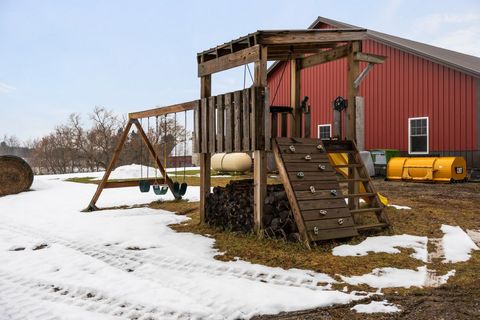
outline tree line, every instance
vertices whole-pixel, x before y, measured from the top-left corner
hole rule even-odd
[[[0,145],[0,154],[14,154],[24,157],[29,163],[37,174],[61,174],[77,172],[89,172],[105,170],[113,154],[127,121],[125,118],[119,116],[103,107],[95,107],[92,113],[88,114],[89,128],[84,125],[80,114],[74,113],[69,116],[66,122],[55,127],[53,131],[43,137],[22,143],[14,137],[5,136]],[[164,162],[165,157],[169,162],[174,154],[180,156],[187,154],[191,155],[191,151],[184,149],[186,143],[189,150],[191,137],[191,133],[186,130],[183,125],[170,118],[159,117],[143,121],[142,126],[152,144]],[[154,166],[148,151],[135,127],[129,133],[119,157],[116,166],[135,163]]]

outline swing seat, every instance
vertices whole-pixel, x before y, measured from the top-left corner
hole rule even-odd
[[[165,195],[168,191],[168,187],[161,186],[157,184],[154,184],[153,186],[153,190],[156,195]]]
[[[187,190],[188,185],[186,184],[188,183],[184,182],[180,185],[179,195],[184,196]]]
[[[150,181],[146,180],[140,180],[139,183],[139,187],[141,192],[144,193],[149,192],[150,190]]]
[[[178,182],[174,182],[173,185],[173,193],[176,194],[180,194],[180,184]]]

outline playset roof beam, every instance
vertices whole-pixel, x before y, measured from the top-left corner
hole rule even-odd
[[[348,53],[349,49],[349,45],[342,45],[344,46],[337,47],[333,49],[324,51],[315,55],[311,55],[301,59],[300,62],[299,69],[303,69],[335,60],[346,57]]]
[[[303,54],[316,54],[322,49],[335,47],[346,42],[359,41],[365,39],[366,35],[366,29],[343,29],[321,30],[260,30],[256,32],[210,49],[204,51],[197,54],[198,72],[199,77],[229,69],[260,60],[260,51],[262,47],[267,47],[268,51],[266,60],[271,60],[295,58],[299,58]]]

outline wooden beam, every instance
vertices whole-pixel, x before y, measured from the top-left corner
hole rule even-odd
[[[112,171],[122,149],[130,131],[131,127],[133,123],[133,120],[129,120],[119,140],[115,149],[112,157],[109,163],[101,181],[98,185],[95,193],[90,202],[88,206],[84,211],[93,211],[97,210],[96,204],[102,192],[106,185],[111,172]]]
[[[291,71],[290,75],[291,77],[290,84],[291,82],[290,89],[291,90],[290,97],[290,106],[293,108],[290,120],[290,137],[301,137],[302,129],[302,112],[300,106],[300,75],[301,71],[300,66],[300,59],[291,59],[290,62]]]
[[[200,100],[191,101],[172,105],[166,106],[158,107],[151,109],[137,112],[129,113],[129,119],[137,119],[149,117],[160,116],[167,114],[181,112],[195,109]]]
[[[348,106],[346,110],[344,118],[345,120],[345,136],[347,140],[351,140],[355,145],[356,141],[356,97],[359,91],[355,84],[355,80],[359,77],[360,62],[355,59],[356,54],[361,51],[361,41],[356,41],[351,43],[347,57],[347,84]],[[348,168],[348,179],[350,180],[348,183],[348,194],[354,194],[358,193],[358,184],[351,180],[358,179],[358,174],[355,168]],[[359,199],[350,199],[348,205],[350,210],[358,209],[359,205]],[[354,163],[355,161],[354,156],[349,153],[349,163]]]
[[[360,72],[359,61],[355,59],[356,53],[361,50],[361,42],[354,42],[350,45],[349,52],[347,58],[347,84],[348,106],[346,110],[345,121],[345,136],[347,140],[351,140],[356,142],[355,117],[356,113],[355,108],[355,98],[358,94],[358,87],[355,87],[355,81],[358,77]]]
[[[109,188],[113,188],[134,187],[138,187],[141,180],[139,179],[134,179],[130,180],[112,181],[107,181],[107,182],[104,188],[106,189]],[[164,185],[166,181],[162,178],[150,178],[148,179],[141,179],[144,181],[148,181],[152,184]]]
[[[377,55],[373,54],[369,54],[361,52],[357,52],[355,55],[355,60],[359,60],[358,61],[370,63],[379,64],[383,63],[387,57],[385,56]]]
[[[254,46],[229,54],[204,62],[198,63],[198,76],[200,77],[204,76],[229,69],[253,62],[259,60],[260,54],[260,48],[259,44]]]
[[[264,148],[259,148],[260,141],[257,139],[264,139],[266,135],[260,137],[256,134],[257,132],[258,126],[263,127],[263,134],[265,131],[264,123],[267,106],[264,99],[260,99],[261,95],[260,92],[266,90],[267,84],[267,60],[268,50],[266,47],[262,47],[259,61],[255,62],[254,75],[254,86],[255,92],[253,108],[255,130],[252,130],[253,136],[254,162],[254,229],[258,236],[263,236],[263,227],[262,223],[264,208],[264,202],[266,194],[267,184],[267,176],[266,153]]]
[[[358,76],[354,81],[354,84],[355,88],[358,88],[363,80],[368,74],[373,67],[375,65],[372,63],[368,63],[364,70],[362,70],[360,74]]]
[[[259,44],[266,45],[279,45],[284,44],[288,45],[303,44],[313,44],[336,43],[363,40],[366,36],[366,29],[325,29],[323,30],[299,30],[277,31],[259,31],[257,37]]]
[[[308,56],[304,58],[300,59],[300,64],[298,68],[303,69],[335,60],[346,57],[348,53],[349,47],[348,45],[344,45],[336,48],[313,55]]]
[[[199,154],[200,174],[200,224],[205,223],[205,211],[206,199],[210,192],[211,180],[211,157],[210,153],[205,152]],[[201,76],[201,83],[200,94],[201,98],[207,98],[211,96],[211,75]],[[207,130],[204,127],[203,130]]]

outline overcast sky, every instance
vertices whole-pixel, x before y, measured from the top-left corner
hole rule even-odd
[[[480,57],[480,1],[444,1],[440,0],[406,1],[398,0],[386,1],[301,1],[253,1],[168,1],[138,0],[134,1],[52,0],[0,0],[0,139],[4,134],[15,135],[23,140],[44,135],[64,121],[72,111],[81,113],[87,123],[87,114],[97,105],[104,106],[120,114],[152,107],[197,99],[199,94],[199,81],[196,75],[196,53],[259,29],[299,29],[308,27],[317,17],[321,16],[443,47]],[[214,77],[214,94],[243,88],[243,70],[238,68]]]

